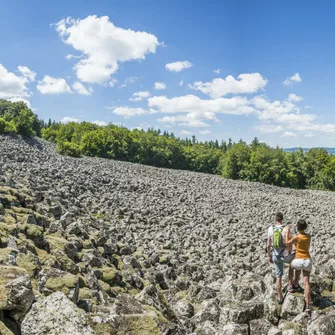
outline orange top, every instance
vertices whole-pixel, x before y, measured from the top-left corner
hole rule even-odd
[[[300,259],[311,259],[310,252],[309,254],[309,249],[311,241],[311,236],[308,234],[304,234],[300,233],[296,235],[291,239],[291,240],[286,243],[289,244],[295,244],[296,246],[296,254],[295,258]]]

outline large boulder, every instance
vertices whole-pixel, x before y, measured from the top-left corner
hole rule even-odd
[[[267,320],[265,319],[254,319],[256,320],[251,320],[249,324],[250,328],[250,335],[268,335],[269,330],[271,329],[273,325]]]
[[[0,266],[0,310],[15,310],[25,312],[29,309],[31,305],[34,300],[34,295],[30,278],[26,270],[22,269],[18,267],[10,266]]]
[[[72,303],[63,293],[58,291],[43,299],[33,305],[29,313],[27,314],[22,323],[21,328],[22,335],[69,335],[67,334],[76,335],[94,335],[93,331],[87,324],[85,313]]]
[[[296,293],[292,294],[288,293],[282,305],[281,311],[281,315],[280,315],[282,319],[291,320],[296,316],[301,313],[304,309],[305,303],[304,295],[302,294]]]
[[[308,335],[331,335],[335,334],[335,313],[334,309],[330,309],[329,313],[323,314],[322,314],[316,318],[309,324],[307,328],[308,332]]]
[[[230,335],[248,335],[248,325],[246,324],[242,324],[230,323],[226,325],[224,325],[222,326],[219,331],[219,334]]]
[[[241,303],[233,302],[229,303],[221,308],[220,319],[220,324],[236,323],[239,324],[248,324],[251,320],[256,319],[262,318],[264,314],[264,306],[262,302],[254,301],[242,302]]]

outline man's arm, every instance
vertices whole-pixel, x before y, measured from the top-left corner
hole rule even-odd
[[[268,237],[267,244],[267,248],[268,258],[270,263],[273,263],[271,251],[271,237]]]

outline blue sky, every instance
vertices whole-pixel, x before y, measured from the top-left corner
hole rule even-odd
[[[174,132],[177,136],[188,137],[194,134],[201,140],[229,139],[251,141],[255,136],[273,146],[335,146],[335,117],[333,110],[335,100],[333,79],[335,73],[334,14],[335,6],[328,1],[308,1],[202,1],[100,0],[95,2],[80,0],[50,2],[33,0],[29,1],[2,0],[0,15],[0,98],[26,101],[41,118],[66,122],[70,120],[123,124],[130,128],[151,126]]]

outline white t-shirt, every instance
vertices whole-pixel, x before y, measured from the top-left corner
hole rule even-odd
[[[284,249],[281,248],[277,249],[273,248],[272,251],[274,254],[278,256],[279,254],[284,257],[285,257],[289,254],[289,250],[286,246],[284,250],[285,251],[281,251]],[[286,235],[288,227],[283,225],[279,226],[275,225],[278,227],[284,227],[283,231],[282,232],[282,236],[284,242],[285,240]],[[272,240],[273,234],[273,226],[270,226],[268,229],[268,238],[269,236]]]

